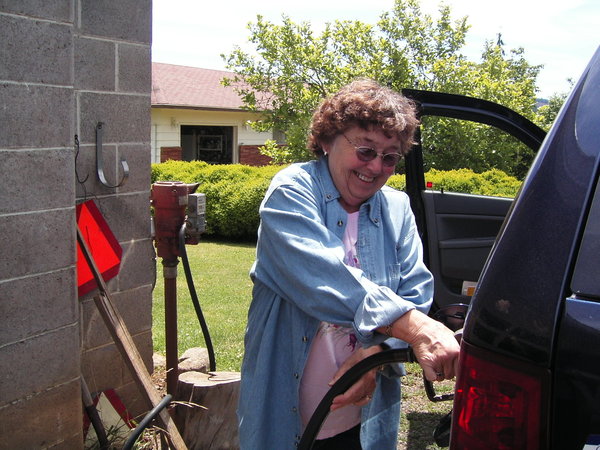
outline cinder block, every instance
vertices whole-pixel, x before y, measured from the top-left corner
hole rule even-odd
[[[76,278],[75,271],[73,267],[62,270],[37,276],[15,279],[11,281],[0,282],[0,333],[0,346],[25,339],[78,321],[78,307],[73,286]]]
[[[76,194],[79,199],[87,198],[86,199],[114,194],[121,188],[108,187],[101,183],[98,173],[96,150],[96,145],[80,145],[80,150],[76,162],[78,182],[76,188]],[[103,144],[102,149],[102,169],[105,179],[109,186],[118,185],[123,176],[123,171],[119,160],[117,160],[117,146],[109,144]],[[130,166],[130,172],[137,172],[137,168]]]
[[[126,383],[129,373],[115,344],[111,343],[100,347],[82,352],[81,369],[83,378],[85,379],[89,389],[92,394],[115,388]]]
[[[52,210],[36,213],[0,216],[0,246],[4,255],[11,255],[0,259],[0,280],[53,271],[63,269],[74,265],[76,257],[76,238],[74,230],[75,218],[74,207]]]
[[[108,187],[101,183],[97,172],[96,157],[96,145],[86,145],[80,146],[80,151],[76,159],[77,174],[79,181],[76,188],[76,194],[79,199],[101,196],[118,193],[119,194],[149,190],[151,169],[149,144],[121,144],[115,145],[105,144],[102,151],[103,171],[106,182],[111,186],[117,185],[123,180],[124,172],[121,159],[125,160],[129,168],[129,176],[120,187]]]
[[[109,0],[98,0],[81,2],[81,33],[116,39],[149,44],[151,39],[151,0],[123,0],[116,2]]]
[[[29,211],[52,209],[72,206],[74,199],[74,165],[73,148],[66,149],[49,149],[34,151],[0,151],[0,209],[0,213],[13,213]]]
[[[111,343],[111,344],[83,352],[81,365],[82,375],[86,381],[89,389],[92,394],[104,391],[108,389],[116,389],[132,381],[133,378],[129,369],[125,364],[124,360],[116,345]],[[149,331],[133,336],[133,340],[137,350],[140,354],[149,373],[152,369],[152,341],[151,332]]]
[[[80,449],[84,447],[81,441],[82,437],[81,431],[76,433],[78,434],[66,435],[61,436],[61,441],[51,446],[51,450],[71,450]]]
[[[66,383],[10,404],[6,404],[0,408],[0,422],[2,430],[0,442],[0,449],[23,449],[62,448],[75,449],[82,448],[83,438],[82,410],[80,380],[77,378]]]
[[[156,276],[156,265],[155,252],[152,241],[149,239],[129,242],[123,246],[124,254],[123,252],[121,271],[119,275],[119,289],[123,291],[134,288],[138,286],[150,286],[154,283]],[[151,305],[151,293],[147,298],[147,305]]]
[[[125,406],[129,414],[139,422],[152,408],[147,403],[137,384],[132,381],[116,389],[117,394]]]
[[[0,348],[0,398],[4,402],[10,402],[24,398],[34,393],[40,393],[52,387],[62,384],[79,377],[80,359],[79,336],[79,326],[75,324],[5,346]]]
[[[151,286],[147,285],[136,289],[110,294],[111,299],[119,313],[122,317],[130,333],[134,335],[149,331],[152,327],[152,318],[151,309],[152,299]],[[93,299],[81,302],[82,318],[82,331],[83,341],[82,350],[87,350],[112,343],[113,339]]]
[[[86,92],[80,94],[79,102],[80,114],[80,133],[79,137],[82,144],[96,143],[96,126],[98,122],[103,122],[103,142],[107,144],[122,142],[128,142],[149,143],[151,126],[150,115],[150,92],[146,95],[104,94]]]
[[[98,206],[111,228],[117,239],[121,242],[127,242],[133,240],[150,239],[150,203],[149,184],[147,191],[104,198],[98,201]]]
[[[139,45],[119,44],[118,48],[119,74],[118,92],[147,93],[151,91],[151,57],[149,45]]]
[[[88,38],[78,36],[74,40],[74,51],[75,57],[74,61],[75,83],[75,89],[109,91],[114,91],[116,75],[115,66],[115,58],[116,44],[108,41]]]
[[[145,144],[119,144],[118,151],[119,158],[124,158],[129,165],[130,169],[129,177],[125,184],[117,190],[120,193],[141,191],[148,192],[151,180],[151,151],[149,143]]]
[[[73,82],[71,66],[72,66],[72,25],[33,20],[25,17],[5,16],[0,16],[0,53],[2,57],[2,64],[0,64],[0,79],[27,82],[72,86]]]
[[[21,0],[17,1],[3,0],[0,3],[0,11],[22,15],[53,20],[61,22],[73,22],[73,15],[72,0],[54,0],[49,2],[36,0]]]
[[[74,116],[73,90],[69,87],[64,88],[25,84],[0,84],[0,105],[5,105],[0,110],[0,121],[2,128],[0,135],[0,148],[36,148],[73,147],[73,131],[72,120]],[[148,134],[150,129],[148,124]]]

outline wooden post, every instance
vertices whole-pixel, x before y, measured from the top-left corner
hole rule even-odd
[[[77,238],[82,251],[98,285],[100,294],[94,297],[95,303],[114,341],[131,373],[133,378],[137,385],[148,408],[152,409],[161,402],[161,396],[155,388],[149,373],[122,318],[114,306],[108,295],[108,290],[78,226],[77,229]],[[168,412],[163,409],[160,414],[159,418],[167,433],[167,438],[172,448],[177,449],[186,449],[185,444],[174,422]]]
[[[191,371],[180,374],[177,392],[174,419],[178,427],[182,432],[184,441],[190,450],[202,450],[210,448],[212,450],[239,449],[239,440],[236,409],[239,397],[240,383],[240,374],[236,372],[216,372],[204,373]]]

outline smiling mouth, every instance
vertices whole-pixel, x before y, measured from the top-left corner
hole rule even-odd
[[[359,173],[355,171],[356,172],[354,172],[359,179],[364,182],[370,183],[374,181],[374,178],[372,177],[368,177]]]

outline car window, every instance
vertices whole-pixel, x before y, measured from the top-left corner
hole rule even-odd
[[[535,152],[509,133],[490,125],[448,117],[426,116],[422,118],[421,133],[425,179],[431,189],[455,192],[506,197],[514,197],[535,156]]]
[[[579,296],[594,299],[600,300],[600,278],[598,275],[598,269],[600,266],[600,190],[597,184],[596,189],[584,230],[582,240],[578,254],[571,284],[572,291]]]

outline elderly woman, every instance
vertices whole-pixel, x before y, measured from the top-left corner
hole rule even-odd
[[[411,345],[429,381],[453,378],[458,354],[458,345],[451,331],[426,315],[432,300],[432,277],[422,261],[422,247],[407,196],[385,185],[400,159],[409,151],[418,122],[413,104],[402,95],[368,80],[357,80],[322,102],[313,117],[309,145],[317,157],[315,161],[290,165],[275,176],[260,207],[261,223],[255,264],[250,272],[254,285],[246,333],[239,410],[240,444],[243,449],[293,449],[317,405],[334,381],[357,362],[385,348]],[[400,391],[399,372],[388,367],[386,371],[370,371],[344,394],[335,399],[314,448],[373,449],[395,449],[400,411]]]

